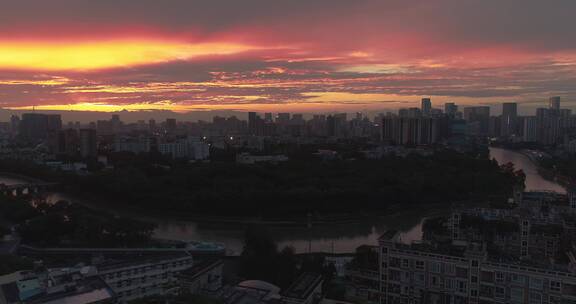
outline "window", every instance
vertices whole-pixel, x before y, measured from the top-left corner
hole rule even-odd
[[[457,267],[456,270],[456,276],[460,278],[468,278],[468,269],[460,267]]]
[[[412,273],[408,272],[401,272],[401,281],[405,283],[411,282],[410,281],[410,274]]]
[[[409,268],[409,262],[411,262],[407,259],[402,259],[402,268]]]
[[[478,267],[479,263],[477,260],[472,260],[472,267]]]
[[[542,295],[539,293],[535,292],[531,292],[530,295],[529,304],[542,304]]]
[[[441,285],[440,282],[440,278],[438,276],[434,275],[432,275],[431,278],[431,282],[433,287],[439,287]]]
[[[433,262],[432,262],[430,266],[431,266],[431,272],[436,273],[441,273],[441,263]]]
[[[471,276],[471,282],[473,283],[477,283],[478,281],[478,277],[476,276]]]
[[[542,290],[544,285],[544,280],[540,278],[530,278],[530,288],[533,289]]]
[[[490,298],[494,297],[494,287],[486,285],[480,285],[480,295],[481,297]]]
[[[409,288],[406,286],[402,286],[401,293],[403,295],[408,295],[409,293]]]
[[[395,270],[391,270],[389,274],[390,276],[390,280],[395,281],[400,281],[401,279],[401,275],[400,271]]]
[[[556,292],[560,292],[561,290],[561,282],[557,281],[550,281],[550,290]]]
[[[415,276],[415,281],[416,285],[423,286],[425,286],[425,275],[422,273],[416,273]]]
[[[494,289],[494,294],[495,298],[500,299],[504,299],[506,294],[506,291],[504,287],[502,287],[496,286]]]
[[[550,296],[550,300],[549,303],[552,304],[560,304],[562,300],[560,297],[552,296]]]
[[[504,273],[500,272],[496,272],[495,275],[495,281],[499,283],[504,282],[505,278]]]
[[[458,281],[457,285],[458,289],[458,292],[462,293],[466,293],[467,291],[467,283],[463,281]]]
[[[456,288],[455,280],[451,278],[446,278],[445,282],[446,284],[446,288],[451,291],[455,290]]]
[[[524,303],[524,289],[522,288],[516,287],[512,287],[510,291],[511,291],[510,298],[511,296],[511,303]]]
[[[425,269],[425,265],[424,261],[417,260],[415,263],[415,268],[418,270],[423,270]]]
[[[493,283],[494,281],[494,273],[489,271],[482,271],[481,274],[481,281],[484,282],[489,283]]]
[[[454,275],[456,272],[456,266],[453,264],[445,264],[445,271],[447,274]]]
[[[470,293],[471,297],[477,297],[478,295],[478,291],[476,289],[472,289]]]
[[[524,285],[525,283],[525,276],[516,274],[512,274],[511,279],[513,284],[514,283],[520,285]]]

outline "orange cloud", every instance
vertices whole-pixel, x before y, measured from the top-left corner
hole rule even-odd
[[[45,71],[90,70],[113,68],[162,63],[172,61],[189,59],[202,56],[229,55],[256,49],[256,47],[241,44],[212,42],[194,44],[190,43],[143,40],[141,41],[110,41],[70,43],[24,42],[0,42],[0,69],[7,69]]]

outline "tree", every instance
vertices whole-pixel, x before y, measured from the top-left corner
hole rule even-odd
[[[276,245],[269,233],[263,226],[250,226],[245,233],[245,238],[244,247],[241,258],[241,266],[240,270],[242,276],[248,279],[253,279],[262,280],[270,282],[275,282],[277,277],[276,264],[278,254]]]
[[[11,273],[22,270],[29,270],[33,268],[33,261],[27,258],[24,258],[13,255],[0,255],[0,275],[10,274]]]

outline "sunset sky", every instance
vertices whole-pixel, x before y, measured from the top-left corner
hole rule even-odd
[[[104,111],[161,109],[182,112],[196,110],[240,110],[309,112],[328,111],[370,111],[415,106],[421,98],[431,96],[435,107],[451,100],[460,104],[496,104],[506,101],[518,101],[525,110],[542,105],[549,96],[562,95],[564,107],[574,107],[576,98],[576,0],[193,0],[5,0],[0,7],[0,107],[8,109],[47,109]]]

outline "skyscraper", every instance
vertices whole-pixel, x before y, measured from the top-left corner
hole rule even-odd
[[[467,122],[472,128],[474,134],[475,133],[485,135],[489,133],[490,115],[490,107],[486,106],[477,106],[473,107],[464,107],[464,118]]]
[[[176,119],[171,118],[167,118],[169,119],[166,119],[166,131],[171,134],[173,134],[175,133],[177,128],[177,124]]]
[[[451,117],[455,117],[458,110],[458,106],[454,103],[450,102],[449,103],[445,103],[445,107],[444,108],[445,114]]]
[[[560,109],[560,96],[549,97],[549,109],[559,111]]]
[[[62,123],[60,115],[51,115],[36,113],[26,113],[22,115],[22,119],[19,125],[19,134],[22,139],[33,141],[41,141],[46,140],[49,134],[57,132],[62,128]]]
[[[421,105],[421,109],[422,115],[427,116],[429,116],[432,108],[431,99],[429,98],[422,98]]]
[[[80,141],[80,155],[84,158],[91,157],[95,157],[97,154],[97,137],[96,130],[92,129],[81,129],[79,133]]]
[[[502,103],[501,130],[501,136],[510,136],[516,134],[517,114],[517,103],[511,102],[506,103]]]
[[[522,137],[523,141],[528,142],[536,142],[538,138],[537,121],[536,117],[534,116],[528,116],[523,118],[523,126]]]

